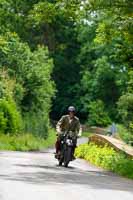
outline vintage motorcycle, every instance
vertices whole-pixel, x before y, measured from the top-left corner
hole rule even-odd
[[[73,156],[74,152],[74,146],[76,143],[76,139],[75,139],[70,135],[72,134],[67,133],[69,134],[64,134],[61,138],[61,147],[60,156],[58,157],[59,165],[59,166],[63,166],[62,165],[64,162],[64,166],[67,167],[68,167],[69,162],[73,160],[74,160],[74,154]]]

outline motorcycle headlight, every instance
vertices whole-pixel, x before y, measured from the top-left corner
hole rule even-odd
[[[68,139],[66,141],[67,145],[72,145],[72,140]]]

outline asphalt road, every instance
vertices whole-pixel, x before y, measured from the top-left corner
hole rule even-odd
[[[86,161],[78,159],[70,163],[70,167],[67,169],[63,167],[58,167],[57,162],[54,158],[53,151],[52,149],[45,151],[41,153],[33,153],[11,152],[0,152],[0,200],[64,200],[105,200],[133,200],[133,181],[120,177],[109,172],[104,171],[93,166],[87,163]]]

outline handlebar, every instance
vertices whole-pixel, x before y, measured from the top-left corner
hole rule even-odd
[[[74,137],[79,138],[80,136],[73,134],[75,133],[71,131],[67,132],[67,131],[63,133],[58,134],[60,133],[57,133],[56,136],[59,136],[64,137],[68,136],[73,138]]]

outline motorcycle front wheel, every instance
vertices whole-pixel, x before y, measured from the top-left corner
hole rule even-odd
[[[58,158],[59,163],[59,166],[62,166],[63,162],[64,162],[64,158],[62,154],[61,155],[59,159]]]
[[[69,147],[65,150],[64,157],[64,166],[67,167],[68,167],[69,162],[71,161],[72,153],[72,149],[73,148]]]
[[[62,158],[60,161],[59,159],[59,166],[62,166],[63,162]]]

